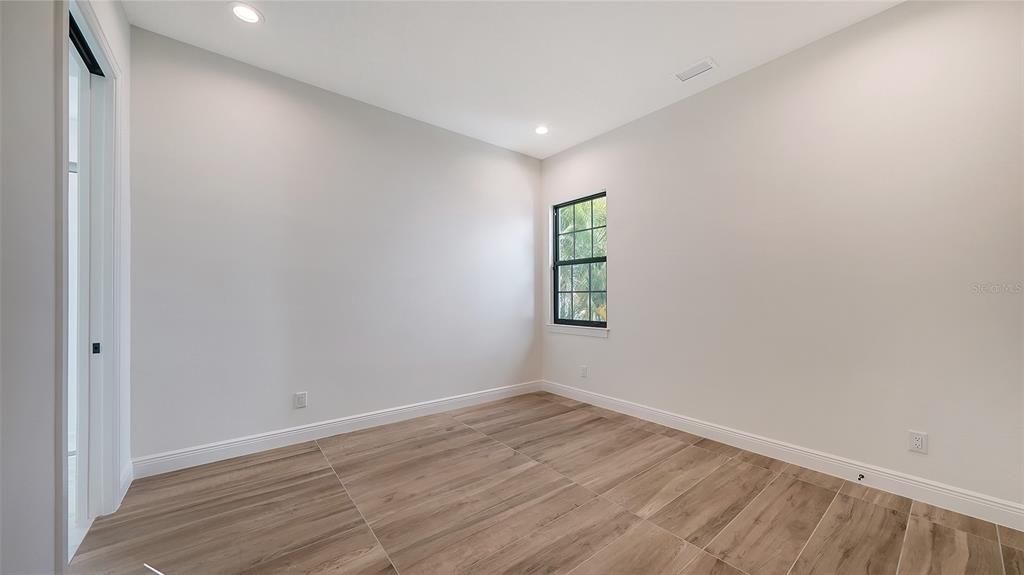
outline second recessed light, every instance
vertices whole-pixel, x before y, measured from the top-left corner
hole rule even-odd
[[[548,133],[548,127],[545,125],[540,125],[535,128],[535,133],[539,135],[544,135]]]
[[[252,24],[260,22],[262,18],[261,14],[254,7],[239,2],[234,4],[232,9],[235,16],[244,22]]]

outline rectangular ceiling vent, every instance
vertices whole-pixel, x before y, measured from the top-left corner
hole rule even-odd
[[[686,82],[698,76],[715,69],[717,66],[716,62],[711,58],[707,58],[702,60],[680,73],[676,74],[676,77],[682,82]]]

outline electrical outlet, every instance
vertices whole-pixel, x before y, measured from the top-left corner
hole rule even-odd
[[[588,378],[589,374],[589,370],[588,366],[584,365],[579,367],[581,368],[580,369],[579,374],[580,378],[584,379]]]
[[[920,432],[911,430],[909,432],[909,441],[908,450],[912,452],[927,454],[928,452],[928,434],[925,432]]]
[[[308,393],[303,391],[295,393],[293,399],[293,407],[297,409],[307,407],[308,397]]]

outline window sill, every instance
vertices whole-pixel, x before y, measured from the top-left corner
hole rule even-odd
[[[605,328],[578,326],[554,324],[550,323],[546,326],[549,332],[567,335],[601,338],[609,338],[609,328]]]

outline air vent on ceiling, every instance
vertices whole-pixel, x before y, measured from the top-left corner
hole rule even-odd
[[[716,63],[711,57],[700,61],[682,72],[675,75],[682,82],[686,82],[700,75],[710,71],[717,67]]]

